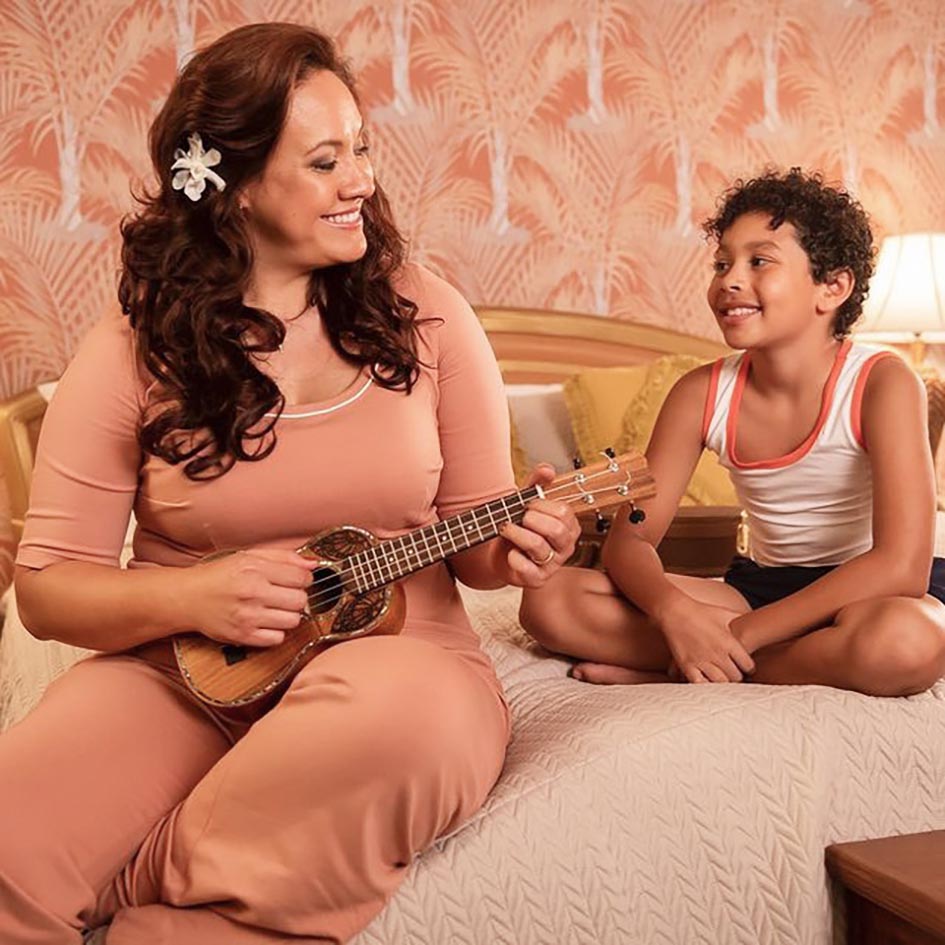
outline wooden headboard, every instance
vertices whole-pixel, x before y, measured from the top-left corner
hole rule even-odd
[[[507,383],[538,383],[562,381],[573,374],[592,367],[624,366],[647,362],[666,354],[687,354],[711,360],[730,352],[720,343],[656,327],[584,314],[527,309],[477,307],[477,313],[489,337]]]
[[[35,388],[0,403],[0,475],[6,486],[14,536],[17,541],[22,531],[23,522],[28,504],[29,488],[36,446],[46,401]]]
[[[507,383],[556,382],[587,368],[645,363],[667,353],[689,354],[705,358],[717,357],[728,351],[721,344],[655,327],[582,314],[540,310],[480,307],[477,312],[489,337]],[[0,468],[7,485],[14,536],[19,539],[28,503],[29,486],[38,434],[47,401],[33,389],[0,403]]]

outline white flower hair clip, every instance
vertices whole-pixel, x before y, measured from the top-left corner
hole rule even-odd
[[[204,192],[208,179],[221,192],[226,186],[225,180],[211,168],[221,162],[220,152],[214,147],[205,152],[200,133],[191,133],[188,137],[189,150],[185,152],[181,147],[174,151],[175,160],[170,169],[175,172],[172,179],[172,187],[176,190],[182,190],[191,201],[197,202]]]

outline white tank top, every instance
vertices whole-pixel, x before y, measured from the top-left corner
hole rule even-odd
[[[744,351],[719,360],[713,366],[703,421],[703,442],[729,471],[736,492],[748,518],[752,559],[762,566],[808,566],[837,565],[869,550],[872,545],[872,479],[861,428],[862,397],[869,371],[880,358],[897,356],[890,351],[845,340],[840,347],[823,392],[821,408],[815,427],[803,442],[787,455],[764,461],[740,462],[735,440],[740,405],[749,370],[749,356]]]

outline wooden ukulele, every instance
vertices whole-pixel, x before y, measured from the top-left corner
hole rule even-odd
[[[202,701],[223,707],[247,704],[276,690],[326,645],[370,634],[397,634],[405,617],[405,597],[399,579],[497,536],[503,523],[522,521],[528,502],[544,496],[588,510],[629,503],[655,495],[655,485],[642,455],[630,452],[616,457],[609,449],[601,462],[561,475],[546,487],[533,486],[392,539],[379,541],[369,531],[347,525],[323,531],[298,549],[302,555],[317,561],[308,590],[308,605],[297,628],[287,632],[282,644],[261,648],[220,643],[196,632],[174,637],[175,657],[186,684]],[[642,510],[631,511],[631,521],[642,521]]]

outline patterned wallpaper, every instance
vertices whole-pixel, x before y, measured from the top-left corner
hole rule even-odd
[[[856,190],[883,232],[945,227],[945,4],[939,0],[340,0],[0,0],[0,397],[59,374],[83,333],[114,300],[118,220],[131,206],[130,183],[147,177],[146,132],[181,60],[193,49],[235,26],[267,18],[309,22],[336,36],[358,70],[378,168],[416,258],[447,276],[475,303],[544,307],[634,319],[709,337],[715,331],[703,299],[709,259],[697,225],[729,180],[771,162],[817,167]]]

